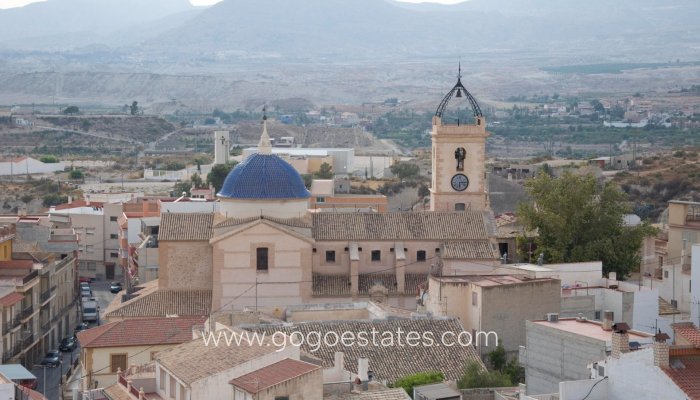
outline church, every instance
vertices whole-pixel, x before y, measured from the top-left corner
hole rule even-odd
[[[445,96],[432,119],[432,179],[430,191],[430,210],[418,212],[320,213],[309,209],[310,194],[301,177],[289,163],[273,154],[265,117],[257,153],[249,156],[230,172],[217,196],[221,204],[218,213],[162,213],[159,237],[160,276],[143,295],[124,303],[143,301],[149,296],[164,298],[196,297],[201,302],[210,302],[210,311],[239,309],[245,307],[280,307],[309,303],[337,303],[372,298],[402,308],[415,309],[419,289],[425,286],[429,274],[449,275],[485,272],[500,263],[494,239],[495,229],[485,181],[485,158],[486,122],[477,103],[458,78],[457,84]],[[443,123],[446,106],[453,97],[466,97],[471,104],[474,117],[473,123]]]

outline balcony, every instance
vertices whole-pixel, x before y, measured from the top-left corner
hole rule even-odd
[[[22,348],[25,348],[29,346],[33,343],[34,339],[34,335],[31,333],[30,333],[26,335],[23,335],[23,338],[21,342],[22,344]]]
[[[5,322],[2,327],[2,334],[4,335],[12,330],[21,324],[21,318],[20,314],[16,314],[11,320]]]
[[[26,319],[31,316],[34,312],[34,308],[31,304],[30,306],[22,310],[21,317],[22,320]]]
[[[41,327],[41,331],[44,333],[49,333],[47,332],[51,329],[51,325],[50,321],[46,321],[48,322],[42,323]]]
[[[63,259],[56,262],[55,269],[55,273],[59,272],[62,269],[67,265],[68,265],[74,261],[74,257],[67,257]]]
[[[19,341],[12,346],[11,346],[3,352],[2,357],[2,363],[6,363],[11,359],[20,353],[22,349],[21,343]]]

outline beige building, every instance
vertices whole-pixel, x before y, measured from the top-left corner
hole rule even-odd
[[[486,121],[482,114],[477,102],[462,84],[461,71],[457,83],[441,102],[433,119],[431,136],[432,144],[432,178],[430,204],[430,211],[445,211],[484,210],[489,208],[485,174],[485,141],[489,134],[486,130]],[[462,94],[467,97],[471,105],[474,117],[472,124],[457,120],[455,124],[449,124],[444,121],[446,108],[453,96],[462,98]]]
[[[50,220],[55,226],[74,229],[79,238],[79,270],[80,276],[94,278],[111,280],[122,276],[122,269],[118,268],[120,256],[119,229],[118,219],[122,212],[122,203],[93,202],[81,200],[53,207],[50,212]]]
[[[501,341],[507,352],[517,352],[520,346],[525,345],[525,320],[540,319],[549,313],[558,313],[561,306],[561,281],[557,279],[545,278],[534,279],[517,275],[475,275],[471,276],[430,276],[427,291],[422,294],[422,309],[438,316],[457,317],[467,332],[494,332],[496,336],[482,336],[476,344],[482,356],[492,349]]]
[[[282,307],[304,303],[344,302],[367,298],[414,310],[419,287],[427,285],[427,274],[454,274],[499,265],[495,242],[495,225],[488,204],[484,180],[483,152],[486,134],[483,118],[475,105],[476,125],[442,125],[440,110],[435,119],[433,171],[435,204],[451,203],[426,212],[312,212],[309,192],[295,168],[273,152],[265,119],[257,152],[249,155],[229,173],[218,194],[219,211],[198,213],[162,212],[158,235],[159,287],[132,293],[136,298],[125,301],[116,300],[107,314],[108,318],[124,318],[133,315],[159,315],[165,309],[181,309],[185,312],[204,311],[216,312],[247,307]],[[207,309],[154,304],[156,298],[181,299],[199,297],[201,293],[208,293],[212,301]],[[460,178],[451,182],[456,170]],[[135,303],[142,304],[136,313]]]
[[[51,229],[47,216],[41,217],[14,217],[5,230],[17,234],[12,236],[12,259],[0,262],[0,300],[2,331],[2,363],[21,363],[30,369],[46,351],[57,347],[61,339],[71,333],[78,319],[76,303],[77,284],[77,238],[72,230]]]
[[[192,330],[204,325],[207,317],[176,317],[174,318],[153,318],[138,320],[124,320],[105,324],[78,333],[77,337],[81,347],[81,365],[84,377],[81,381],[81,386],[83,390],[96,387],[104,387],[117,383],[119,371],[126,371],[129,366],[146,364],[153,361],[158,352],[169,349],[175,346],[192,340],[193,336]]]

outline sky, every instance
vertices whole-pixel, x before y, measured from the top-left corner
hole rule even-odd
[[[23,6],[27,4],[44,0],[0,0],[0,9],[10,8]],[[193,5],[202,6],[214,4],[222,0],[189,0]],[[460,3],[466,0],[432,0],[430,1],[436,3],[449,4],[453,4]],[[398,0],[403,2],[418,3],[423,2],[426,0]]]

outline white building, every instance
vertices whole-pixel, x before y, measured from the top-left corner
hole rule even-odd
[[[0,176],[35,174],[53,173],[55,172],[64,171],[66,166],[63,162],[53,163],[45,163],[30,157],[18,157],[4,162],[0,162]]]

